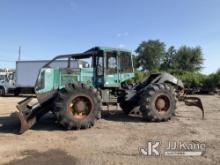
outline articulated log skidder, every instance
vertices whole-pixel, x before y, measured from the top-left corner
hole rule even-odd
[[[135,109],[140,111],[144,120],[156,122],[168,121],[175,115],[176,105],[176,98],[185,102],[189,106],[196,106],[201,109],[204,117],[204,110],[200,99],[196,97],[187,97],[184,95],[178,94],[185,89],[184,88],[182,81],[167,73],[156,73],[144,78],[142,82],[133,86],[126,84],[126,81],[134,77],[134,71],[131,52],[127,50],[121,49],[102,47],[95,47],[83,53],[62,55],[56,57],[45,65],[39,72],[35,87],[35,93],[38,101],[33,102],[33,97],[29,97],[18,103],[17,107],[18,111],[17,114],[20,120],[21,125],[20,129],[20,133],[23,133],[30,128],[45,114],[51,111],[55,114],[57,120],[65,129],[83,129],[92,127],[97,119],[101,118],[102,105],[119,104],[122,110],[127,114],[131,113]],[[81,60],[83,59],[91,59],[91,66],[87,66],[76,68],[71,68],[71,60]],[[67,67],[53,68],[53,63],[58,60],[67,60]]]

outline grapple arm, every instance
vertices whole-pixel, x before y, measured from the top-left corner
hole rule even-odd
[[[204,110],[201,99],[197,97],[184,97],[183,100],[185,103],[185,105],[190,106],[195,106],[199,108],[202,112],[202,119],[204,119]]]
[[[177,96],[177,97],[179,101],[182,101],[186,104],[184,105],[191,106],[195,106],[199,108],[202,112],[202,119],[204,119],[204,110],[202,102],[200,98],[198,97],[187,96],[184,90],[181,91],[180,90]]]

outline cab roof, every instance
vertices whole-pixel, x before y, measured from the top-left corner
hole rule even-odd
[[[100,51],[108,52],[109,51],[116,51],[127,52],[131,53],[132,52],[126,49],[119,48],[103,47],[97,46],[95,47],[94,47],[82,53],[71,54],[61,55],[57,56],[46,64],[43,66],[45,67],[52,63],[54,61],[58,59],[66,58],[81,59],[87,58],[97,54]]]
[[[108,51],[119,51],[128,52],[132,52],[130,50],[122,48],[117,48],[109,47],[98,46],[94,47],[86,51],[87,52],[94,51],[98,51],[99,50],[107,52]]]

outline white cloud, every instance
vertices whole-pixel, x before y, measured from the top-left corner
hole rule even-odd
[[[119,44],[118,47],[120,48],[124,48],[126,46],[123,44]]]
[[[125,37],[129,35],[128,32],[124,32],[120,33],[117,33],[117,37]]]

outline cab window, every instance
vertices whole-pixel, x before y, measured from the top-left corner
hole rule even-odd
[[[103,56],[97,56],[96,60],[97,68],[97,75],[103,75],[103,67],[104,69],[103,64]]]
[[[123,73],[128,73],[133,72],[132,66],[131,55],[129,52],[121,52],[120,55],[120,71]]]
[[[117,73],[117,53],[115,52],[107,52],[106,68],[107,75],[108,74],[112,74]]]

